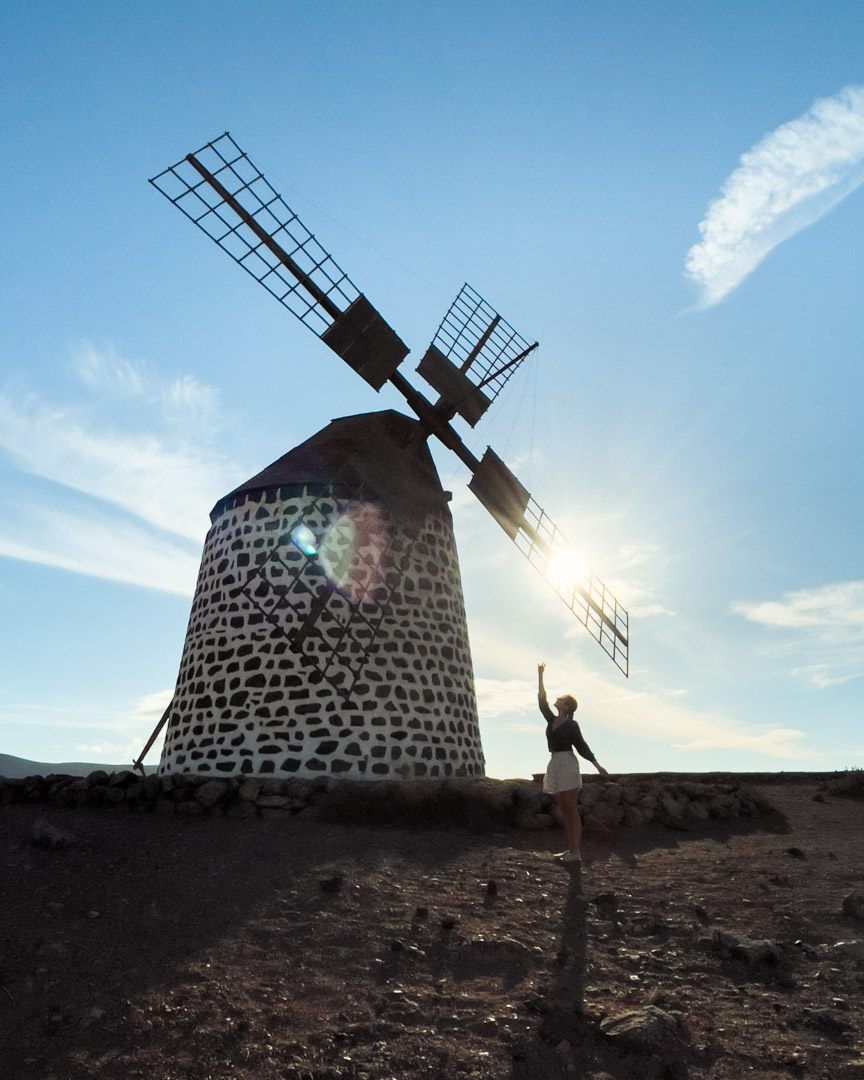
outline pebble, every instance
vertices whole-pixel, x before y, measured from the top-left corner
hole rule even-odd
[[[671,1014],[656,1006],[650,1005],[644,1008],[609,1017],[601,1021],[600,1028],[604,1034],[636,1053],[654,1053],[660,1051],[665,1056],[675,1055],[683,1049],[686,1039],[676,1020]]]
[[[81,1027],[86,1028],[104,1019],[106,1011],[103,1007],[95,1006],[87,1010],[84,1015],[81,1022]]]
[[[32,847],[50,850],[59,850],[79,845],[81,841],[77,836],[58,828],[49,822],[41,819],[33,823],[30,839],[30,843]]]
[[[857,892],[852,892],[843,898],[842,907],[843,914],[864,922],[864,894]]]
[[[39,950],[39,955],[51,956],[59,958],[66,958],[69,954],[69,949],[63,942],[53,942],[42,946]]]
[[[737,959],[742,959],[753,966],[761,964],[775,965],[779,963],[781,959],[780,952],[772,942],[765,940],[740,939],[730,933],[720,930],[715,930],[712,940],[712,946],[713,950]]]
[[[833,948],[836,952],[845,954],[859,961],[864,960],[864,941],[860,940],[842,941],[836,943]]]

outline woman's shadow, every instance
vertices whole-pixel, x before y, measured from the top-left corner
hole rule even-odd
[[[556,957],[550,979],[528,1003],[538,1018],[535,1034],[513,1049],[511,1080],[569,1080],[574,1076],[629,1080],[637,1074],[645,1080],[686,1080],[689,1074],[686,1052],[666,1054],[643,1048],[634,1055],[625,1045],[619,1045],[602,1031],[598,1018],[588,1014],[585,1005],[588,970],[588,904],[594,904],[601,918],[608,918],[617,928],[616,899],[613,893],[598,894],[590,902],[583,894],[581,864],[567,868],[569,876]]]
[[[513,1051],[512,1080],[534,1080],[567,1075],[566,1064],[574,1050],[579,1056],[579,1048],[584,1046],[591,1033],[591,1028],[584,1009],[587,960],[587,902],[583,894],[580,864],[566,867],[568,878],[566,897],[561,919],[561,931],[550,982],[538,989],[537,995],[528,1002],[539,1018],[535,1036]]]

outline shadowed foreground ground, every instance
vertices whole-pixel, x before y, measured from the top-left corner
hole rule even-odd
[[[550,859],[561,834],[359,827],[282,816],[243,821],[20,806],[0,807],[0,846],[4,871],[0,885],[0,1077],[4,1080],[114,1080],[143,1077],[153,1080],[386,1080],[390,1077],[581,1078],[716,1080],[863,1077],[864,949],[836,943],[864,940],[864,922],[842,912],[844,896],[864,890],[864,802],[820,795],[816,778],[798,777],[758,788],[777,810],[757,820],[695,832],[619,828],[610,841],[587,844],[585,866],[572,874]],[[31,847],[33,824],[41,818],[84,841],[58,851]],[[638,1013],[618,1031],[616,1016]]]

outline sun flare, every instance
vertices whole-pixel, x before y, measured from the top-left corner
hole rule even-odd
[[[560,548],[553,553],[547,564],[544,576],[557,588],[568,588],[585,584],[590,574],[589,569],[583,560],[575,552],[568,548]]]

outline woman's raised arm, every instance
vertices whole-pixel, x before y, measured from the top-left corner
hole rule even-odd
[[[545,661],[538,664],[538,702],[545,717],[548,710],[548,701],[544,684]]]

